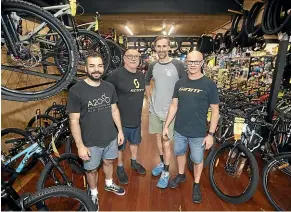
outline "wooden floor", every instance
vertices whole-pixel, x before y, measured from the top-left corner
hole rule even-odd
[[[100,201],[100,210],[105,211],[140,211],[144,210],[149,211],[184,211],[205,210],[210,211],[217,210],[222,211],[226,210],[231,211],[253,211],[274,210],[268,202],[264,195],[261,184],[261,181],[253,198],[252,198],[246,203],[238,205],[229,204],[218,198],[211,188],[209,181],[209,176],[207,167],[204,170],[201,179],[201,189],[203,197],[203,202],[200,204],[194,204],[191,199],[193,178],[191,173],[186,168],[187,181],[175,189],[160,189],[156,187],[158,178],[151,175],[151,170],[159,161],[159,157],[156,146],[155,136],[148,133],[148,111],[145,106],[143,113],[142,120],[142,143],[140,146],[138,160],[147,170],[147,174],[143,176],[138,175],[135,171],[131,170],[130,165],[130,155],[129,148],[126,149],[124,159],[124,166],[129,178],[129,184],[125,186],[126,194],[123,196],[118,196],[104,190],[105,179],[101,168],[99,171],[99,183],[98,188]],[[22,189],[18,192],[31,192],[35,191],[35,186],[38,179],[39,172],[41,169],[39,165],[21,180]],[[177,173],[177,167],[173,156],[172,158],[170,168],[170,173],[173,178]],[[114,172],[114,182],[118,182],[116,174],[116,163],[115,161]],[[227,181],[225,185],[227,186]]]

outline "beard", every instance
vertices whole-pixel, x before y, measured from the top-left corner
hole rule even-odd
[[[101,77],[102,79],[103,74],[101,72],[97,71],[98,72],[93,72],[89,74],[88,72],[87,75],[91,80],[96,82],[100,81]],[[98,77],[94,77],[93,74],[100,74],[100,76]]]
[[[158,55],[159,59],[163,59],[167,57],[167,52],[163,52],[165,51],[161,52],[158,52]]]

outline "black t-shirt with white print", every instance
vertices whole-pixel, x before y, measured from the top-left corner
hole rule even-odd
[[[117,136],[117,131],[112,115],[111,104],[115,104],[117,101],[117,95],[114,86],[108,82],[102,81],[99,86],[95,87],[88,84],[84,81],[80,81],[69,90],[67,109],[68,113],[80,113],[80,122],[81,134],[84,145],[87,147],[97,146],[98,147],[103,148],[109,145]]]
[[[205,76],[201,78],[196,80],[190,80],[187,76],[177,81],[174,90],[173,98],[178,98],[178,108],[175,121],[174,130],[183,135],[189,137],[193,138],[202,137],[206,136],[207,130],[207,115],[210,104],[219,104],[219,94],[215,83],[211,80]]]

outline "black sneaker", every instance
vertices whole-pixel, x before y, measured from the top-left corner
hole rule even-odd
[[[138,174],[146,174],[146,169],[140,164],[136,162],[137,163],[132,163],[131,166],[135,171],[137,171]]]
[[[181,175],[178,174],[176,177],[169,182],[169,186],[170,188],[174,188],[178,187],[179,184],[185,182],[186,180],[186,176],[185,174]]]
[[[98,212],[99,210],[99,205],[98,198],[98,194],[96,195],[91,195],[91,198],[92,202],[96,205],[97,209]],[[83,209],[83,208],[82,207],[82,209]]]
[[[121,184],[128,184],[128,178],[127,174],[126,174],[123,166],[121,167],[117,166],[117,175],[119,180]]]
[[[107,186],[105,183],[105,190],[108,191],[112,192],[118,195],[123,195],[125,194],[125,190],[121,187],[113,183],[111,186]]]
[[[202,197],[200,189],[200,184],[193,183],[192,199],[193,202],[196,203],[201,203],[202,201]]]

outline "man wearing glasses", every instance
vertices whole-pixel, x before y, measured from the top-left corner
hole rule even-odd
[[[171,155],[171,150],[170,139],[172,138],[174,121],[169,125],[169,132],[166,138],[162,139],[162,133],[170,104],[171,106],[172,96],[175,84],[178,80],[186,75],[184,64],[180,61],[172,58],[167,55],[170,49],[170,40],[166,37],[157,37],[154,43],[155,45],[155,50],[158,56],[158,61],[155,61],[149,65],[148,71],[146,75],[146,92],[147,98],[149,102],[149,132],[152,134],[156,134],[157,144],[161,162],[152,170],[152,175],[157,176],[161,175],[156,187],[162,188],[166,188],[168,186],[169,176],[169,167]],[[150,81],[152,78],[154,81],[154,86],[152,96],[150,92]]]
[[[137,159],[138,146],[141,142],[141,118],[144,95],[145,87],[144,76],[141,71],[137,70],[140,60],[140,55],[138,51],[130,49],[125,52],[124,59],[124,67],[121,68],[113,72],[108,79],[115,87],[117,93],[118,99],[118,107],[120,111],[122,125],[123,129],[124,137],[124,143],[118,147],[119,149],[118,159],[117,174],[119,180],[121,184],[128,184],[128,177],[124,169],[123,165],[122,154],[126,146],[126,141],[128,140],[130,144],[131,158],[131,167],[140,174],[145,174],[146,172],[145,168],[135,160]]]
[[[203,56],[199,51],[189,52],[187,57],[188,77],[181,79],[176,83],[173,94],[173,98],[171,106],[170,106],[163,132],[163,137],[166,137],[169,133],[169,126],[176,114],[176,119],[174,129],[174,152],[177,157],[178,167],[178,175],[170,181],[169,185],[171,188],[175,188],[181,183],[186,181],[185,173],[186,155],[186,151],[189,144],[191,155],[191,159],[194,164],[194,178],[192,200],[195,203],[200,203],[202,200],[199,183],[203,168],[203,157],[204,149],[209,149],[213,144],[213,139],[219,116],[219,94],[215,83],[201,73],[203,62]],[[211,110],[211,118],[209,131],[207,129],[207,113],[210,106]]]

